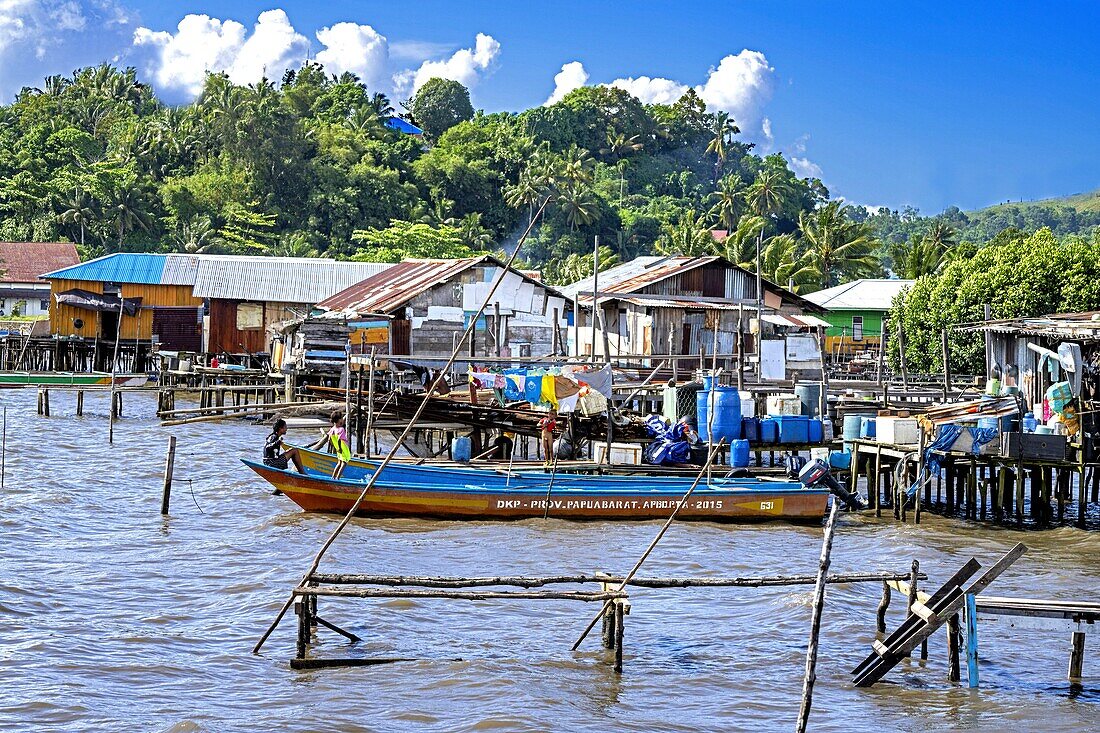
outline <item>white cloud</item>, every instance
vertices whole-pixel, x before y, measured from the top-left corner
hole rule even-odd
[[[396,41],[389,44],[390,57],[397,60],[412,61],[420,61],[441,56],[453,49],[454,45],[428,41],[410,40]]]
[[[79,31],[85,28],[88,20],[80,4],[71,0],[60,2],[53,0],[0,0],[0,54],[19,43],[24,42],[35,44],[39,53],[45,49],[44,43],[59,31]]]
[[[612,81],[609,86],[621,88],[629,92],[646,104],[673,104],[688,90],[688,86],[666,78],[641,76],[636,78],[622,78]]]
[[[234,20],[223,21],[206,15],[190,14],[180,20],[175,33],[140,27],[135,30],[133,40],[134,46],[147,48],[153,53],[148,70],[159,87],[182,91],[193,97],[200,92],[206,72],[227,70],[233,65],[245,42],[245,26]]]
[[[774,68],[770,67],[764,53],[743,48],[739,54],[725,56],[716,68],[711,69],[705,83],[694,87],[709,108],[729,112],[742,129],[749,132],[760,128],[762,109],[771,98],[774,78]]]
[[[499,55],[501,45],[493,37],[486,34],[478,33],[473,48],[460,49],[445,60],[426,61],[414,72],[400,72],[394,76],[395,85],[404,91],[411,83],[411,92],[414,93],[429,79],[437,77],[457,81],[468,87],[476,85],[480,75],[489,70]]]
[[[232,82],[240,84],[255,83],[263,77],[278,79],[287,68],[297,67],[308,57],[310,42],[293,28],[286,13],[281,8],[261,12],[252,32],[239,50],[233,63],[227,72]]]
[[[544,105],[550,105],[560,101],[570,92],[585,85],[590,76],[580,61],[573,61],[562,65],[560,72],[554,76],[555,85],[554,90]]]
[[[801,178],[821,178],[823,174],[821,167],[804,157],[791,156],[789,160],[790,169]]]
[[[348,71],[354,74],[371,87],[385,79],[389,58],[389,45],[386,38],[369,25],[361,25],[349,22],[341,22],[317,31],[316,38],[326,47],[317,54],[316,58],[329,72],[338,75]]]

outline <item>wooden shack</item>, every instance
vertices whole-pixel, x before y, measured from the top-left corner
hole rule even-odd
[[[210,353],[255,353],[269,351],[276,324],[306,317],[320,301],[392,266],[386,263],[362,263],[326,259],[236,256],[206,256],[199,259],[194,286],[194,296],[206,301],[208,313],[205,326],[205,350]]]
[[[375,345],[380,354],[447,357],[475,313],[487,298],[493,282],[506,265],[493,255],[461,259],[430,259],[406,260],[319,303],[317,308],[343,315],[357,330],[352,333],[352,345],[359,345],[361,330],[363,343]],[[526,357],[565,352],[565,331],[573,308],[562,293],[527,273],[509,267],[499,288],[478,320],[468,351],[471,355]],[[388,323],[377,315],[389,317]]]
[[[137,345],[159,343],[162,347],[199,352],[202,345],[202,300],[192,294],[199,257],[192,255],[115,253],[47,273],[41,276],[50,282],[50,325],[52,335],[113,343],[117,332],[123,341],[133,341]],[[120,305],[125,302],[121,325],[118,322]]]
[[[597,323],[596,344],[592,344],[592,321],[581,317],[571,335],[573,354],[602,354],[605,341],[612,357],[712,353],[715,323],[718,331],[718,353],[731,354],[735,348],[740,319],[747,353],[755,354],[757,338],[762,331],[765,338],[778,329],[826,326],[830,324],[814,315],[825,313],[823,308],[771,282],[763,280],[762,319],[756,320],[756,275],[719,257],[645,256],[598,274]],[[563,288],[563,292],[590,318],[595,280],[590,277]]]

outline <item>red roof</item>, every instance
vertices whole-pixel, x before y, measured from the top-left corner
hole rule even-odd
[[[0,282],[9,283],[35,283],[44,282],[38,277],[43,274],[75,265],[81,262],[74,243],[62,242],[0,242]]]

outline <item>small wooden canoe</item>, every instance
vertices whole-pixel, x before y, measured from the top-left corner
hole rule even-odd
[[[0,372],[0,386],[109,386],[112,381],[111,373],[94,372],[86,373],[74,372]],[[150,378],[145,374],[119,374],[114,376],[114,383],[119,386],[134,387],[144,386]]]
[[[546,488],[495,488],[462,483],[428,484],[376,482],[356,512],[363,517],[413,517],[490,520],[514,520],[547,516],[578,520],[646,520],[667,518],[692,483],[689,479],[678,484],[649,487],[603,487],[595,483],[590,489],[575,484],[560,488],[555,484],[548,500]],[[819,523],[824,515],[829,495],[828,489],[806,488],[797,482],[756,480],[698,486],[678,516],[681,520],[736,522],[780,520]],[[305,510],[347,514],[363,489],[365,481],[332,478],[273,468],[246,459],[244,463]]]

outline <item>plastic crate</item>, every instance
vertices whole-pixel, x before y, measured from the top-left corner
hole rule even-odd
[[[771,416],[776,422],[778,426],[779,438],[780,443],[809,443],[809,423],[810,419],[806,416],[781,415],[779,416]]]

